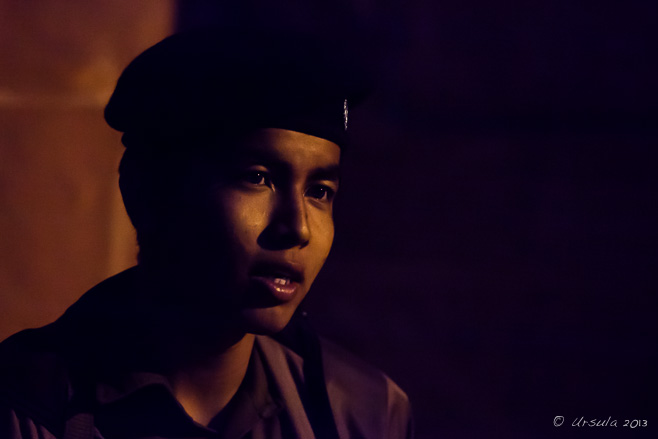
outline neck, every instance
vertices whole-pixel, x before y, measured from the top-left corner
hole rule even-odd
[[[168,375],[175,397],[191,417],[200,424],[205,425],[224,408],[237,392],[245,376],[251,355],[254,339],[253,334],[246,334],[238,342],[221,352],[199,361],[195,361],[180,365]]]
[[[230,316],[223,312],[221,306],[203,306],[203,299],[195,305],[198,296],[193,293],[196,289],[185,291],[174,287],[178,292],[172,290],[172,283],[164,288],[162,280],[146,275],[142,290],[147,293],[142,297],[149,309],[152,346],[156,351],[156,357],[160,369],[168,378],[175,397],[189,415],[199,424],[206,425],[224,408],[236,393],[245,376],[251,355],[255,337],[238,329],[236,323]],[[185,298],[189,303],[178,303],[179,298]],[[160,294],[159,298],[154,298],[153,293]]]

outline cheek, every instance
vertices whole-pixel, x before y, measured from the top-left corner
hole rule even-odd
[[[330,252],[333,243],[334,235],[334,225],[332,217],[327,218],[323,217],[316,221],[315,226],[316,233],[314,233],[314,243],[313,247],[315,267],[314,277],[318,273],[324,264]]]
[[[263,208],[266,203],[254,197],[248,197],[238,193],[223,193],[215,197],[213,210],[217,220],[218,233],[223,236],[224,240],[230,247],[240,249],[247,250],[257,246],[257,239],[267,223],[268,214],[267,209]]]

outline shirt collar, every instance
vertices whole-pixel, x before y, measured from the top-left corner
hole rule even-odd
[[[248,373],[236,394],[225,408],[209,423],[209,427],[218,432],[220,437],[230,439],[244,437],[258,423],[263,419],[268,418],[281,410],[282,406],[275,398],[270,391],[270,387],[259,350],[254,348],[249,364]]]
[[[245,377],[237,392],[226,407],[206,427],[198,424],[189,417],[174,397],[169,382],[166,377],[158,373],[135,371],[124,373],[101,380],[96,384],[96,400],[102,413],[108,423],[112,420],[132,419],[130,425],[106,425],[114,430],[123,428],[138,429],[145,432],[153,432],[162,431],[168,427],[176,432],[211,432],[220,437],[228,439],[242,438],[262,420],[268,418],[281,411],[282,405],[279,398],[271,392],[272,387],[269,382],[259,350],[254,347]],[[133,412],[128,415],[127,410],[134,412],[135,408],[139,410],[144,409],[145,416],[136,416]],[[150,416],[159,410],[169,416]]]

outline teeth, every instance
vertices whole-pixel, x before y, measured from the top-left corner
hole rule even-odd
[[[287,278],[275,278],[274,281],[274,283],[281,285],[288,285],[290,282],[291,281]]]

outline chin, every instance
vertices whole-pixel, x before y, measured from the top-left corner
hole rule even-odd
[[[244,326],[245,332],[260,335],[273,335],[281,331],[288,323],[293,315],[294,309],[291,311],[277,306],[268,308],[252,308],[242,311],[241,319]]]

